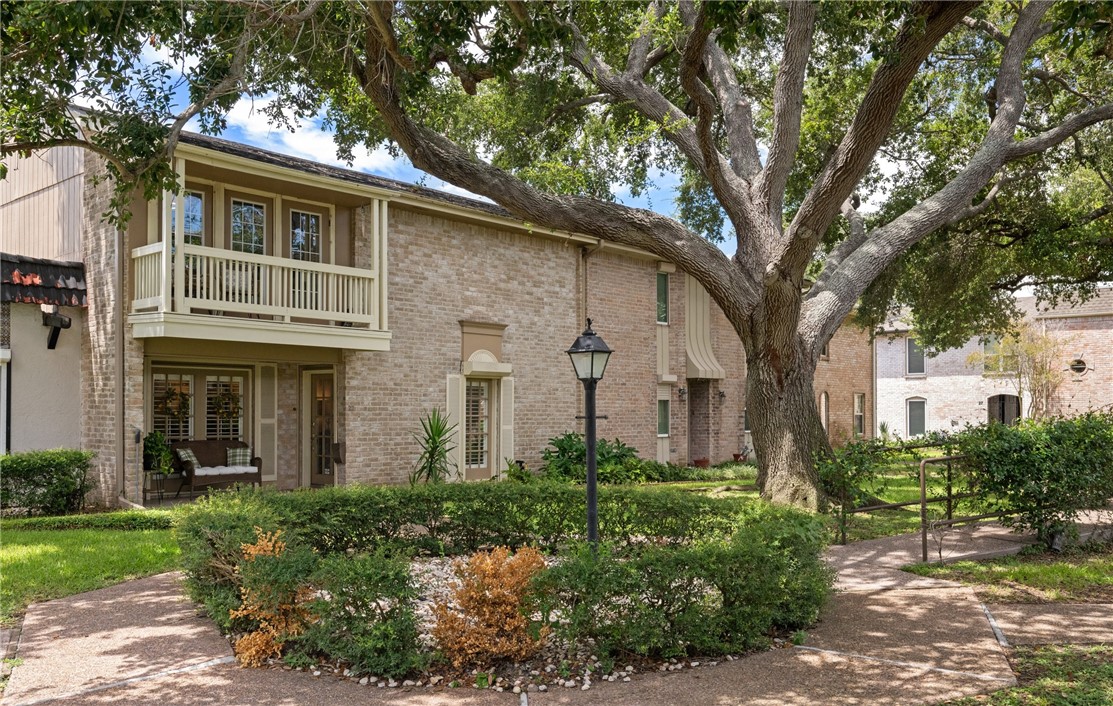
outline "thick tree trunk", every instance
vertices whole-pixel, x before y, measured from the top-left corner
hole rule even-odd
[[[747,371],[747,405],[754,445],[759,467],[758,484],[763,496],[770,501],[816,510],[826,504],[815,469],[815,457],[831,453],[829,442],[821,424],[814,397],[814,369],[798,357],[790,367],[785,367],[779,359],[771,360],[765,356],[750,356]]]

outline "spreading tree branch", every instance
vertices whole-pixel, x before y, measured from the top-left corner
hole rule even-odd
[[[804,82],[809,57],[812,49],[817,11],[817,5],[811,1],[788,2],[788,19],[783,52],[774,87],[773,130],[767,163],[756,186],[758,198],[779,228],[782,218],[784,194],[800,140]]]

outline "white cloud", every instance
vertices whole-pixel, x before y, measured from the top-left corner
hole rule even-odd
[[[336,147],[331,133],[321,128],[321,120],[317,118],[299,126],[294,132],[270,124],[261,110],[275,100],[271,95],[258,98],[241,98],[228,114],[228,126],[237,132],[236,138],[254,146],[327,164],[390,177],[409,166],[406,160],[393,157],[381,146],[373,151],[361,146],[353,150],[353,161],[351,165],[336,156]]]

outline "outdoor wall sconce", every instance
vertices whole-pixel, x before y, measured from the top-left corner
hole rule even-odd
[[[720,402],[724,401],[726,397],[726,392],[723,390],[719,390],[718,393],[718,398]]]
[[[47,346],[49,350],[55,350],[61,330],[70,328],[72,323],[70,317],[58,313],[58,307],[42,305],[42,321],[44,326],[51,327],[48,333]]]
[[[677,390],[678,398],[682,401],[686,399],[687,395],[687,389],[684,387],[678,387]]]

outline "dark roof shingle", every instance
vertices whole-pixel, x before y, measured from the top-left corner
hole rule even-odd
[[[0,253],[0,302],[26,303],[81,307],[87,307],[87,290],[83,263],[60,261]]]

